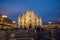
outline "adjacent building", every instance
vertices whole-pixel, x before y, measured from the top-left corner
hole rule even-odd
[[[6,15],[4,15],[0,14],[0,28],[15,28],[16,26],[16,25],[15,21],[10,20]]]
[[[50,23],[46,23],[41,26],[44,28],[60,28],[60,22],[48,22]]]

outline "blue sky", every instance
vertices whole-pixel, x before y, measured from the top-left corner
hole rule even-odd
[[[0,0],[0,14],[5,14],[6,15],[11,19],[16,21],[17,23],[18,14],[22,14],[26,12],[27,9],[32,10],[34,10],[35,14],[40,15],[38,16],[42,16],[43,22],[44,23],[46,23],[50,21],[50,20],[54,22],[58,22],[59,20],[58,21],[58,16],[60,16],[60,0]]]

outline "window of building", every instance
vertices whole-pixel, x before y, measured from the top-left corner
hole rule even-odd
[[[31,22],[31,18],[29,21]]]
[[[35,23],[36,25],[36,20]]]
[[[22,25],[22,22],[21,23]]]
[[[26,29],[26,25],[25,24],[24,29]]]
[[[39,22],[38,21],[38,23],[39,23]]]
[[[26,24],[26,22],[23,23]]]
[[[30,16],[31,18],[31,15]]]
[[[26,20],[25,17],[24,20]]]
[[[20,29],[22,29],[22,25],[21,24]]]
[[[36,21],[36,18],[35,19]]]

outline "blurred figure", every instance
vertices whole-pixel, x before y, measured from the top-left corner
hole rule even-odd
[[[40,31],[40,27],[38,27],[40,26],[36,27],[36,32],[39,33]]]
[[[59,26],[55,26],[55,29],[59,28],[57,27]]]

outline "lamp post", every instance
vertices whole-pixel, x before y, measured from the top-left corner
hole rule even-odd
[[[12,21],[12,22],[14,25],[16,29],[16,24],[15,26],[16,21]]]
[[[50,28],[51,38],[51,40],[56,40],[52,37],[54,37],[53,30],[53,26],[52,22],[48,22],[50,27],[51,24],[52,28]]]
[[[4,28],[4,19],[8,17],[6,15],[2,15],[3,27],[1,28]]]

